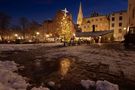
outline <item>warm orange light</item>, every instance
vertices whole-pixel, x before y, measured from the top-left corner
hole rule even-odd
[[[14,34],[15,37],[18,37],[18,34]]]
[[[60,63],[61,69],[60,67],[60,72],[62,76],[65,76],[69,70],[71,63],[69,59],[67,58],[63,58],[63,59]]]
[[[35,33],[38,35],[41,33],[37,32]]]

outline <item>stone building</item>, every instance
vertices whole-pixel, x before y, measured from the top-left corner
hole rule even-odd
[[[100,31],[109,30],[109,18],[106,16],[98,15],[100,16],[94,16],[87,18],[83,18],[83,21],[81,26],[82,32],[91,32]]]
[[[82,6],[80,3],[79,13],[78,14],[77,23],[79,27],[80,29],[81,27],[82,32],[89,32],[100,31],[109,30],[109,17],[104,15],[100,15],[96,13],[94,13],[89,17],[85,17],[87,18],[83,17]]]
[[[128,15],[129,19],[128,17],[128,22],[130,27],[135,27],[135,0],[128,0]]]
[[[117,12],[113,12],[111,15],[110,13],[110,30],[114,30],[114,40],[116,41],[120,41],[124,40],[124,36],[126,32],[128,21],[127,23],[127,19],[128,15],[127,17],[127,11],[121,11]]]
[[[110,23],[109,16],[105,15],[100,15],[97,13],[96,12],[92,13],[90,17],[83,17],[82,7],[81,3],[80,6],[77,20],[78,31],[80,32],[75,33],[78,35],[75,35],[79,38],[86,39],[84,40],[89,40],[93,39],[97,42],[110,42],[112,40],[113,36],[113,32],[114,31],[110,30]]]
[[[55,28],[54,27],[53,20],[46,20],[43,22],[43,26],[42,26],[45,33],[48,34],[53,33]]]

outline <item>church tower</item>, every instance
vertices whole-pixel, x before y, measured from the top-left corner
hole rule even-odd
[[[83,18],[82,5],[80,1],[79,13],[78,14],[77,20],[77,24],[80,25],[82,24]]]

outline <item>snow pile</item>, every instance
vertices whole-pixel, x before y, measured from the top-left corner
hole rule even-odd
[[[26,90],[26,89],[29,84],[25,81],[24,77],[21,76],[14,72],[15,71],[17,71],[18,70],[17,65],[14,61],[0,61],[0,90]],[[30,90],[48,90],[50,89],[40,86],[42,87],[37,88],[35,87]]]
[[[55,86],[55,82],[51,81],[50,82],[49,80],[48,85],[52,87]]]
[[[96,87],[96,90],[119,90],[119,89],[118,85],[111,83],[105,80],[104,81],[100,81],[100,80],[96,82],[95,81],[87,80],[81,80],[81,85],[87,89],[88,89],[92,87]]]
[[[119,90],[118,85],[114,84],[111,83],[105,80],[106,81],[97,81],[96,84],[96,90]]]
[[[6,61],[4,62],[0,61],[0,90],[26,90],[26,89],[28,85],[22,76],[18,75],[19,74],[12,72],[15,71],[17,70],[17,65],[12,61]]]
[[[87,80],[81,80],[81,85],[87,89],[91,88],[89,87],[94,87],[95,85],[95,81]]]
[[[3,61],[5,62],[0,61],[0,70],[6,70],[11,71],[15,71],[19,68],[17,68],[17,64],[13,61]]]
[[[30,90],[49,90],[51,89],[47,88],[41,86],[38,88],[35,87]]]

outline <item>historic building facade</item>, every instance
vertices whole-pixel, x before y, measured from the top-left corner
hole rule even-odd
[[[109,30],[109,18],[107,16],[103,16],[99,15],[100,16],[94,16],[87,18],[83,18],[83,21],[81,26],[82,32],[91,32],[100,31]]]
[[[105,15],[100,15],[97,13],[96,12],[92,13],[90,17],[83,17],[82,7],[81,3],[80,6],[77,20],[77,24],[79,31],[77,34],[78,39],[79,38],[88,39],[86,40],[91,40],[93,39],[97,42],[110,42],[112,40],[113,32],[114,31],[110,30],[110,23],[109,16]]]
[[[128,15],[129,19],[128,17],[128,22],[130,27],[135,27],[135,0],[128,0]]]
[[[78,16],[77,23],[82,32],[91,32],[100,31],[104,31],[113,30],[113,37],[115,41],[122,41],[124,39],[124,35],[125,35],[128,24],[127,18],[128,19],[127,11],[124,11],[114,12],[110,14],[106,15],[100,15],[96,13],[94,13],[89,17],[87,18],[83,17],[82,7],[81,3],[80,6]],[[132,8],[134,7],[131,4]],[[132,20],[133,23],[135,20]],[[134,11],[133,9],[132,11]],[[131,24],[131,21],[130,22]]]
[[[125,35],[128,23],[127,21],[128,17],[127,19],[128,15],[127,17],[127,11],[120,11],[118,12],[114,12],[111,14],[110,15],[110,30],[114,30],[114,40],[116,41],[120,41],[124,40],[124,35]]]

